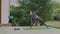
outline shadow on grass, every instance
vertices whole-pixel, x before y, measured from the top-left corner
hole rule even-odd
[[[60,27],[59,27],[48,25],[50,27],[57,28],[55,29],[60,29]]]

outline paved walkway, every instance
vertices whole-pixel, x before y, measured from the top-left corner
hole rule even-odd
[[[44,30],[24,30],[22,29],[27,27],[0,27],[0,34],[41,34],[39,33],[44,34],[60,34],[60,30],[58,29],[52,28]],[[20,28],[22,30],[14,30],[14,28]],[[29,28],[29,27],[28,26],[28,28]]]
[[[32,27],[35,28],[41,28],[39,29],[41,30],[23,30],[23,28],[30,28],[28,27],[0,27],[0,34],[60,34],[60,29],[56,29],[56,28],[49,27],[49,29],[47,29],[43,26],[40,26],[36,27]],[[50,22],[46,22],[46,24],[57,27],[60,27],[60,21],[48,21]],[[14,30],[14,28],[19,28],[21,30]],[[41,29],[42,28],[45,28],[45,30]]]

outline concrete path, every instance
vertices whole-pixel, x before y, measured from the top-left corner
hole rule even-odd
[[[0,34],[60,34],[60,30],[58,29],[53,28],[44,30],[24,30],[22,29],[27,27],[0,27]],[[14,28],[20,28],[22,30],[14,30]],[[28,28],[29,28],[29,27],[28,26]]]
[[[30,28],[28,27],[7,27],[3,26],[5,27],[0,27],[0,34],[60,34],[60,29],[56,29],[56,28],[49,27],[49,29],[42,30],[44,29],[36,30],[23,30],[23,28]],[[60,21],[48,21],[50,22],[46,22],[46,24],[57,27],[60,27]],[[37,27],[32,27],[35,28],[46,28],[43,26],[39,26]],[[21,30],[14,30],[14,28],[19,28]]]

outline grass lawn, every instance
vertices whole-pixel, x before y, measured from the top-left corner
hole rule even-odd
[[[51,27],[55,28],[60,29],[60,21],[50,21],[46,22],[47,26],[48,24],[50,28]]]
[[[44,30],[51,29],[55,29],[51,27],[47,28],[41,28],[35,27],[34,29],[34,26],[31,30]],[[29,28],[23,28],[23,30],[29,30],[31,29]]]
[[[49,25],[49,29],[60,29],[60,21],[49,21],[45,23],[48,25]],[[47,28],[46,28],[42,26],[43,27],[33,27],[32,30],[47,30]],[[30,28],[22,28],[25,30],[30,30]]]

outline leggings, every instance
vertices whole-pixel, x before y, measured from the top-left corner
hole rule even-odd
[[[34,22],[37,27],[37,22],[40,22],[41,23],[40,26],[44,25],[45,26],[48,28],[48,27],[45,23],[42,18],[38,17],[37,19],[31,19],[30,26],[33,26]]]

